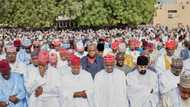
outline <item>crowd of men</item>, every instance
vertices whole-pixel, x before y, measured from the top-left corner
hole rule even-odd
[[[178,28],[170,30],[167,27],[147,25],[148,26],[140,26],[134,29],[128,27],[124,29],[109,29],[74,31],[67,30],[59,31],[26,31],[18,29],[0,29],[0,107],[190,107],[190,30],[188,26],[180,25]]]

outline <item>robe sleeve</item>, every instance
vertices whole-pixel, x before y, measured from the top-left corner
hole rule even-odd
[[[17,97],[19,100],[22,100],[26,98],[26,93],[23,80],[19,75],[18,77],[18,81],[16,85],[18,86],[18,90]]]
[[[0,101],[7,102],[8,102],[8,97],[6,97],[3,93],[1,88],[2,88],[4,87],[0,87]]]
[[[90,74],[87,76],[87,84],[86,82],[87,88],[86,93],[87,95],[87,99],[90,106],[91,107],[95,107],[94,100],[94,89],[93,80]]]

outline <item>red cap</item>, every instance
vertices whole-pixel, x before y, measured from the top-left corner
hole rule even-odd
[[[80,65],[80,58],[75,55],[73,55],[70,57],[71,65]]]
[[[20,47],[21,45],[21,40],[17,39],[14,41],[14,46],[16,47]]]
[[[0,61],[0,71],[1,73],[6,74],[9,72],[10,68],[9,64],[7,60],[4,59]]]
[[[38,56],[38,60],[39,64],[43,64],[44,65],[48,64],[49,60],[49,53],[46,51],[42,51],[40,52],[39,52]]]
[[[165,45],[167,47],[165,48],[172,49],[176,49],[176,47],[177,45],[175,40],[171,40],[171,39],[167,41]]]
[[[119,42],[116,41],[111,44],[112,49],[118,49],[119,45]]]
[[[115,60],[115,59],[114,55],[109,54],[105,56],[104,57],[104,62],[109,62],[107,63],[111,62],[114,62]]]

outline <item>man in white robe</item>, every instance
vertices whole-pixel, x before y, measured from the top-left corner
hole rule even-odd
[[[125,73],[122,71],[116,68],[114,68],[115,63],[115,59],[113,55],[107,55],[103,57],[105,58],[104,59],[105,69],[98,72],[95,76],[94,83],[95,81],[95,103],[96,107],[128,107],[127,92],[126,88],[126,84]]]
[[[149,61],[147,57],[145,56],[139,56],[137,59],[137,69],[129,73],[128,72],[127,79],[127,89],[128,93],[127,94],[129,99],[130,107],[156,107],[158,104],[159,103],[158,98],[158,81],[156,73],[146,68],[148,68]]]
[[[178,59],[172,59],[171,70],[167,70],[169,71],[159,73],[159,88],[161,95],[168,92],[168,91],[172,91],[170,90],[177,88],[178,85],[180,81],[180,75],[182,71],[183,67],[183,63],[182,59],[176,58]]]
[[[64,106],[61,107],[94,107],[93,100],[93,80],[90,73],[81,69],[80,60],[80,58],[74,55],[74,56],[71,57],[71,69],[70,71],[71,73],[62,77],[62,83],[61,87],[62,91],[62,102]]]
[[[175,40],[169,40],[165,43],[165,47],[166,49],[159,55],[158,56],[158,57],[156,61],[154,66],[158,73],[159,72],[163,72],[169,70],[171,70],[171,64],[172,58],[175,58],[176,56],[174,54],[177,47],[177,44]]]
[[[58,72],[59,72],[61,76],[66,74],[70,73],[69,70],[70,72],[69,68],[70,69],[68,62],[68,53],[66,49],[62,48],[60,48],[59,51],[58,59],[57,66]]]
[[[38,71],[39,71],[35,79],[34,83],[32,83],[32,85],[29,90],[31,91],[31,95],[29,99],[29,107],[59,107],[61,106],[60,102],[59,98],[60,100],[59,88],[60,90],[60,78],[58,74],[56,69],[52,67],[48,66],[48,58],[49,60],[48,52],[44,51],[43,51],[39,53],[38,58],[38,67],[39,67]]]
[[[162,99],[163,103],[162,101],[162,106],[160,107],[190,107],[190,76],[189,71],[184,71],[180,76],[180,83],[179,83],[177,88],[172,90],[167,93],[164,94],[164,97],[161,97],[165,99]]]

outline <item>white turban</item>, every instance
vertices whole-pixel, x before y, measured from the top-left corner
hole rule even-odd
[[[180,76],[180,85],[185,88],[190,88],[190,73],[188,72],[183,72]]]

